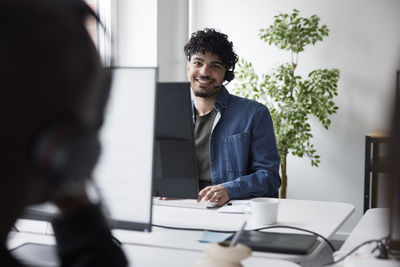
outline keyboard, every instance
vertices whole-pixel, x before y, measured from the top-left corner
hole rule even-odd
[[[165,206],[169,206],[185,208],[205,209],[214,208],[218,207],[216,202],[212,202],[202,201],[198,202],[194,199],[188,199],[160,200],[156,198],[153,198],[153,203],[154,205]]]

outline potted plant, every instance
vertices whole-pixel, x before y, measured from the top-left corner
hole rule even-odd
[[[310,158],[312,166],[319,166],[320,158],[311,142],[313,136],[309,122],[310,116],[315,116],[327,130],[331,122],[329,116],[337,112],[338,108],[333,99],[337,94],[337,86],[339,78],[339,69],[317,69],[310,72],[306,78],[297,75],[295,71],[298,67],[298,55],[308,45],[314,45],[328,35],[329,30],[326,25],[319,26],[320,19],[315,15],[305,18],[299,16],[299,11],[294,9],[291,14],[279,14],[275,16],[273,24],[269,28],[259,30],[259,38],[269,45],[274,45],[281,49],[291,53],[291,62],[282,64],[267,74],[258,75],[250,62],[243,59],[238,62],[238,67],[235,72],[238,82],[233,90],[236,94],[259,101],[269,108],[274,125],[274,129],[276,137],[278,150],[281,158],[281,173],[282,183],[280,191],[280,198],[286,198],[287,182],[287,155],[291,153],[296,156],[302,157],[306,155]]]

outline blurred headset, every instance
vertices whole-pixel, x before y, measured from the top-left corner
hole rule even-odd
[[[225,85],[229,84],[235,77],[234,70],[235,70],[235,66],[237,62],[238,59],[236,54],[233,55],[235,55],[235,59],[233,63],[233,65],[230,69],[225,72],[224,80],[228,82]]]
[[[103,121],[105,106],[109,95],[111,84],[111,70],[107,68],[103,68],[104,72],[104,82],[99,90],[101,90],[97,112],[99,120],[94,127],[86,127],[68,119],[55,122],[42,128],[36,136],[33,141],[31,154],[33,165],[39,169],[41,173],[49,177],[51,184],[61,191],[56,193],[62,194],[73,194],[76,189],[84,184],[87,180],[91,178],[91,173],[97,161],[100,154],[100,143],[98,133],[100,127]],[[105,29],[99,18],[87,4],[80,0],[57,0],[67,9],[71,10],[82,22],[82,28],[87,17],[92,17],[100,24],[105,32]]]
[[[228,81],[227,82],[227,84],[233,80],[235,76],[234,73],[234,68],[231,70],[229,70],[225,72],[224,80]]]

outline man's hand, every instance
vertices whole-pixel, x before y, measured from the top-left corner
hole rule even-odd
[[[229,193],[225,187],[221,185],[216,185],[214,186],[208,186],[199,192],[199,196],[197,202],[200,202],[201,200],[213,202],[217,202],[218,206],[221,206],[230,200]]]

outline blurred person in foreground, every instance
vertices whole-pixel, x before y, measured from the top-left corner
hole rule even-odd
[[[126,266],[127,262],[122,250],[113,240],[105,219],[98,205],[92,204],[86,193],[85,186],[99,155],[100,147],[97,137],[97,133],[103,121],[103,108],[108,97],[109,79],[106,71],[102,66],[99,56],[84,24],[87,17],[93,15],[87,5],[77,0],[0,0],[0,79],[1,85],[0,110],[0,232],[1,236],[0,259],[0,266],[23,266],[8,251],[6,245],[8,235],[16,220],[21,216],[23,209],[29,205],[50,201],[58,207],[59,214],[52,223],[57,243],[57,250],[62,266]]]

